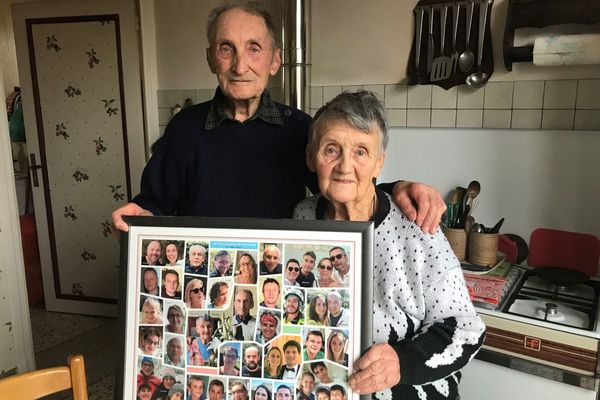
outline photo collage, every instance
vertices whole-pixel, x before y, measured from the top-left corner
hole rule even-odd
[[[347,242],[336,244],[288,242],[240,241],[216,240],[212,238],[186,238],[174,240],[144,237],[140,239],[138,298],[136,332],[137,399],[150,400],[169,399],[248,400],[344,400],[350,397],[347,382],[354,353],[352,326],[355,306],[352,291],[354,265],[352,244]]]

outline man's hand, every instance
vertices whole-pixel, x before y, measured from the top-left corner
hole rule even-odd
[[[112,212],[112,222],[113,228],[124,232],[128,232],[128,225],[123,221],[122,216],[152,216],[153,214],[149,211],[140,207],[140,206],[135,203],[128,203]],[[119,233],[115,231],[114,234]]]
[[[424,232],[433,234],[437,231],[441,218],[447,207],[440,193],[434,188],[423,183],[402,181],[395,184],[393,189],[394,195],[394,201],[409,219],[417,224]]]
[[[394,386],[400,382],[400,361],[396,352],[389,344],[375,344],[365,354],[354,363],[356,371],[349,379],[348,383],[352,389],[360,394],[370,394]]]

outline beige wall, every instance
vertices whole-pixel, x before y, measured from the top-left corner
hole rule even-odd
[[[13,28],[10,4],[13,2],[10,0],[0,0],[0,68],[3,72],[3,78],[4,94],[3,98],[13,91],[13,86],[19,86],[19,81],[14,40]]]

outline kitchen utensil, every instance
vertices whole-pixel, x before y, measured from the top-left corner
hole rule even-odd
[[[471,232],[479,233],[483,233],[483,227],[482,225],[478,223],[474,223],[471,228]]]
[[[424,12],[421,7],[416,7],[416,29],[415,34],[416,38],[415,59],[415,69],[418,75],[419,72],[420,62],[421,46],[422,32],[423,16]]]
[[[458,60],[459,56],[456,46],[456,42],[458,25],[460,9],[460,5],[458,3],[454,3],[453,8],[453,25],[452,48],[453,50],[451,54],[452,64],[452,74],[456,74],[456,68],[458,64]]]
[[[466,27],[466,47],[464,51],[460,56],[458,61],[460,70],[464,73],[470,71],[473,66],[474,62],[474,55],[469,46],[473,12],[474,10],[474,2],[475,1],[471,0],[467,6]]]
[[[504,221],[504,217],[503,217],[490,229],[490,233],[498,233]]]
[[[433,62],[430,77],[430,81],[433,82],[447,79],[451,75],[452,71],[452,59],[444,55],[445,43],[446,24],[448,7],[445,5],[443,5],[440,11],[440,24],[441,28],[440,35],[441,40],[440,49],[440,54]]]
[[[471,263],[479,265],[495,265],[497,258],[498,242],[499,234],[471,232],[469,235],[468,259]]]
[[[469,183],[465,196],[465,203],[469,204],[471,210],[469,211],[472,211],[474,207],[474,200],[478,195],[480,193],[481,187],[478,181],[474,180]]]
[[[475,223],[474,217],[470,216],[472,215],[467,215],[467,217],[465,219],[465,226],[464,228],[467,233],[468,233],[474,228],[472,228]]]
[[[481,70],[482,63],[483,49],[487,16],[488,7],[489,5],[488,0],[484,0],[480,5],[479,16],[479,31],[478,42],[477,65],[477,71],[468,76],[465,81],[466,84],[473,87],[480,87],[486,84],[489,79],[489,75]]]
[[[432,62],[433,64],[434,48],[433,28],[434,14],[434,10],[431,6],[428,10],[429,23],[428,30],[428,35],[427,58],[427,74],[431,73]]]

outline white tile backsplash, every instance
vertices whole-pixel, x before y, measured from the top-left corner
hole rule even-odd
[[[546,109],[574,109],[576,100],[577,84],[577,80],[561,80],[559,81],[546,81],[545,86],[543,108]]]
[[[511,128],[516,129],[541,129],[541,124],[542,110],[538,109],[524,109],[522,110],[513,110],[512,115]]]
[[[454,128],[456,125],[456,109],[432,109],[431,114],[431,127],[445,127]]]
[[[481,128],[483,119],[483,109],[458,109],[456,119],[456,128]]]
[[[433,109],[452,109],[456,110],[457,100],[457,94],[458,90],[457,87],[453,87],[447,90],[437,86],[433,86],[432,93],[432,98],[431,105]]]
[[[378,99],[382,102],[385,102],[385,85],[364,85],[362,89],[372,92],[376,94]]]
[[[463,85],[458,87],[457,108],[460,109],[483,109],[484,101],[484,89],[478,89]]]
[[[158,107],[172,107],[176,104],[182,104],[182,90],[157,90],[157,103]]]
[[[574,116],[575,110],[564,110],[544,109],[542,115],[542,129],[569,130],[573,129],[574,123]]]
[[[414,86],[409,86],[407,95],[408,101],[408,109],[427,109],[431,108],[431,100],[432,86],[428,85],[416,85]]]
[[[323,106],[323,87],[310,87],[310,93],[309,91],[310,99],[310,108],[314,108],[317,109]]]
[[[574,128],[584,130],[595,130],[600,132],[600,111],[596,110],[575,110],[575,117]]]
[[[407,109],[387,109],[387,119],[389,127],[405,127],[407,124]]]
[[[342,87],[340,86],[325,86],[327,87],[323,87],[323,104],[324,104],[331,100],[336,96],[342,92]]]
[[[501,129],[510,128],[511,124],[511,110],[484,109],[483,120],[483,128],[490,128]]]
[[[578,83],[578,87],[576,105],[576,109],[600,110],[600,79],[592,79],[588,80],[580,80]]]
[[[513,82],[490,82],[485,86],[484,101],[484,109],[512,109],[513,86]]]
[[[385,85],[385,104],[386,108],[407,108],[407,86],[403,85]]]
[[[409,109],[407,112],[407,126],[414,127],[427,127],[431,126],[431,110],[427,109]]]
[[[544,81],[518,81],[514,82],[513,101],[513,109],[541,109],[543,104],[544,92]]]

